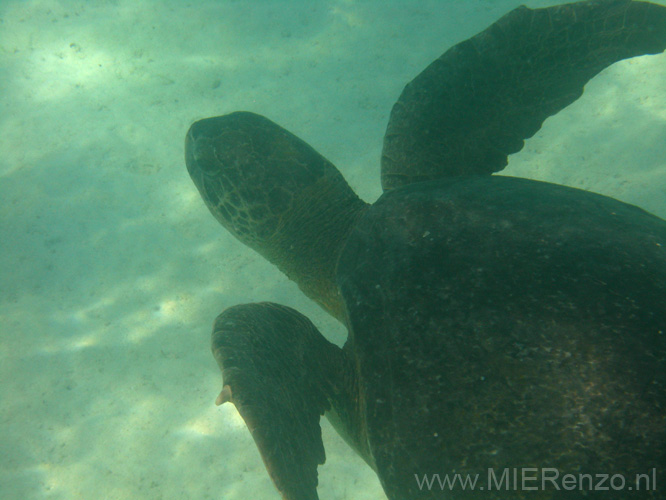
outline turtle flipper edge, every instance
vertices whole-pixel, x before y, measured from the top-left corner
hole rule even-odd
[[[603,69],[620,60],[640,55],[660,53],[666,46],[666,7],[644,2],[625,0],[593,0],[533,10],[522,6],[510,12],[481,33],[451,48],[407,85],[393,108],[385,136],[382,154],[382,185],[385,190],[415,182],[448,177],[488,174],[502,170],[507,164],[507,156],[522,149],[524,140],[534,135],[548,117],[555,114],[579,98],[586,83]]]
[[[220,404],[229,401],[235,405],[251,433],[273,482],[285,500],[317,500],[317,466],[324,463],[325,455],[319,422],[320,416],[329,408],[330,376],[335,370],[334,362],[340,357],[341,350],[326,340],[305,316],[290,308],[272,303],[243,304],[227,309],[216,319],[212,337],[212,349],[223,376],[223,389],[215,403]]]

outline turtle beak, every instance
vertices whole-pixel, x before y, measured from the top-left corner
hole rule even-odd
[[[219,212],[220,199],[224,194],[222,182],[224,178],[225,167],[218,157],[218,147],[221,116],[197,121],[191,126],[186,136],[185,145],[185,161],[191,178],[206,204],[217,219],[224,225],[228,217],[222,216]]]
[[[194,145],[196,142],[196,133],[194,129],[196,124],[193,124],[189,129],[186,135],[185,142],[185,160],[187,168],[192,176],[192,169],[196,167],[196,163],[194,153]]]
[[[190,128],[186,136],[185,145],[185,159],[187,167],[191,177],[196,183],[201,174],[206,174],[210,175],[219,171],[219,161],[217,161],[215,154],[215,145],[213,132],[215,127],[215,118],[196,121]]]

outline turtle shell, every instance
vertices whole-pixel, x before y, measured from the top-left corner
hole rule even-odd
[[[350,236],[338,264],[337,277],[346,306],[350,333],[348,350],[358,368],[359,392],[370,450],[388,498],[443,498],[439,485],[430,492],[419,481],[424,474],[479,474],[484,482],[491,470],[498,480],[508,470],[534,468],[538,479],[546,467],[562,474],[622,474],[629,479],[666,461],[666,222],[634,206],[577,189],[518,178],[495,176],[418,183],[388,192],[363,215]],[[448,498],[502,498],[507,492],[495,490],[451,491]],[[571,492],[551,490],[552,498],[571,498]],[[626,492],[602,491],[607,499]],[[644,492],[643,498],[659,498],[656,492]]]

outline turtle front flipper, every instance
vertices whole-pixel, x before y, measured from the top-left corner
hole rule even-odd
[[[666,46],[666,8],[652,3],[624,0],[594,0],[533,10],[523,7],[517,8],[476,36],[451,48],[406,86],[393,108],[385,136],[382,155],[382,185],[385,190],[420,181],[467,175],[488,174],[502,170],[507,164],[507,156],[522,149],[525,140],[535,134],[547,117],[555,114],[579,98],[587,81],[614,62],[635,56],[662,52]]]
[[[366,206],[350,188],[337,168],[303,141],[263,116],[247,112],[238,112],[195,122],[188,131],[185,148],[188,171],[210,211],[235,237],[261,254],[297,283],[303,292],[337,318],[342,320],[343,309],[334,280],[335,264],[346,236],[356,217]]]
[[[233,402],[246,423],[257,445],[271,478],[285,500],[317,500],[317,466],[326,460],[319,422],[320,416],[330,408],[330,399],[336,399],[335,381],[340,378],[343,351],[327,341],[307,318],[293,309],[271,303],[237,305],[227,310],[216,319],[212,337],[212,351],[223,374],[223,389],[215,403]]]

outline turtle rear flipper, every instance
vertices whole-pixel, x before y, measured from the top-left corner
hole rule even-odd
[[[271,478],[285,500],[317,500],[317,466],[326,460],[319,422],[320,417],[330,406],[329,399],[333,391],[333,381],[339,373],[342,351],[325,339],[308,319],[293,309],[272,303],[238,305],[228,309],[216,319],[212,339],[212,350],[223,375],[223,389],[215,403],[233,402],[250,430]]]
[[[523,7],[517,8],[479,34],[451,48],[407,85],[393,108],[385,136],[382,155],[382,185],[385,190],[420,181],[467,175],[489,174],[502,170],[507,164],[507,156],[522,149],[524,140],[534,135],[548,117],[554,115],[580,97],[587,82],[606,67],[625,58],[662,52],[666,46],[666,7],[644,2],[621,0],[594,0],[533,10]]]

